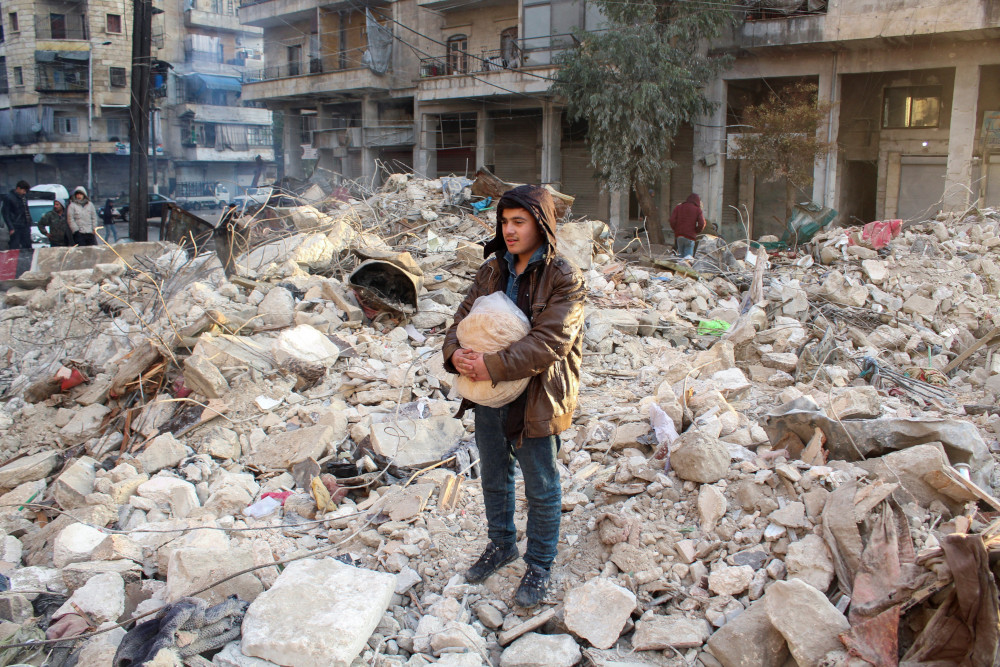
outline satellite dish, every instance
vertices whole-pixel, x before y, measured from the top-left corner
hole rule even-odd
[[[35,154],[33,157],[33,162],[37,164],[41,164],[45,162],[46,158],[47,157],[43,154]]]
[[[42,131],[42,125],[38,123],[33,123],[35,124],[32,124],[30,130],[34,133],[38,133]]]

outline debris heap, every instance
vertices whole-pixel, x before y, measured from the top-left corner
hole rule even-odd
[[[522,611],[511,600],[524,566],[519,560],[478,586],[462,577],[487,540],[471,416],[456,420],[457,394],[440,358],[442,335],[482,259],[481,242],[493,236],[495,214],[471,181],[392,176],[379,192],[339,193],[312,206],[266,206],[213,233],[211,243],[150,244],[109,260],[107,248],[39,250],[38,269],[8,286],[0,313],[0,524],[0,654],[5,664],[129,664],[349,666],[724,665],[993,664],[998,648],[998,593],[991,563],[1000,552],[996,460],[1000,430],[1000,213],[978,209],[913,224],[824,230],[805,245],[768,254],[758,243],[706,241],[693,266],[616,241],[600,221],[566,219],[559,247],[583,269],[589,292],[580,408],[562,440],[563,523],[550,592],[541,609]]]

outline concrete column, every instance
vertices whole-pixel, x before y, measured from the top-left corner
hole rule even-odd
[[[417,120],[417,134],[414,149],[414,170],[417,175],[426,178],[433,179],[437,177],[437,131],[439,122],[436,114],[423,113],[417,108],[414,115]]]
[[[377,185],[374,181],[377,174],[376,162],[378,155],[378,148],[369,146],[370,129],[378,128],[378,104],[367,94],[362,100],[361,106],[362,126],[362,139],[363,143],[362,154],[362,178],[365,183],[371,185]]]
[[[956,67],[948,146],[948,153],[943,204],[943,211],[963,211],[979,197],[971,193],[971,164],[977,136],[976,117],[980,80],[980,67],[976,64],[963,64]]]
[[[716,105],[713,110],[700,118],[694,128],[693,190],[701,196],[706,219],[717,223],[721,221],[726,145],[726,106],[727,84],[721,78],[712,82],[706,89],[706,97]]]
[[[301,134],[301,118],[299,108],[286,108],[283,129],[284,174],[288,177],[303,178],[304,174],[302,163]]]
[[[551,102],[546,102],[543,107],[542,138],[541,184],[549,184],[558,190],[561,186],[562,167],[561,162],[562,109]]]
[[[476,129],[477,133],[476,144],[476,160],[475,169],[485,166],[495,164],[495,130],[494,121],[485,109],[479,109],[477,113]]]
[[[334,157],[333,149],[321,146],[318,150],[318,155],[317,166],[332,172],[340,172],[340,160]],[[330,130],[333,126],[332,120],[333,116],[329,106],[321,104],[317,105],[317,130]],[[327,132],[320,132],[321,142],[327,141]]]
[[[836,146],[839,130],[839,119],[841,92],[840,88],[841,84],[840,77],[837,71],[837,53],[832,56],[828,69],[824,68],[819,74],[818,93],[818,104],[831,106],[828,113],[817,129],[817,137],[819,141],[832,143],[832,148],[824,155],[817,158],[814,166],[813,201],[822,205],[835,208],[837,203],[838,157]]]
[[[609,226],[611,233],[613,239],[621,229],[628,225],[629,219],[629,191],[613,190],[610,193],[609,220]]]

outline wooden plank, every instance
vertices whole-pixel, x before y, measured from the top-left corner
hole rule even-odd
[[[942,371],[946,375],[954,370],[973,354],[994,338],[1000,335],[1000,326],[995,326],[991,331],[977,341],[947,365]]]
[[[551,607],[522,623],[510,629],[499,634],[498,641],[501,646],[505,646],[519,637],[544,625],[546,622],[555,617],[555,609]]]

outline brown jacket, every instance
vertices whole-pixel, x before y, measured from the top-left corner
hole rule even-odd
[[[518,293],[518,305],[530,319],[531,329],[526,337],[501,352],[484,355],[484,361],[493,383],[531,377],[526,391],[510,405],[506,436],[513,440],[542,437],[557,434],[571,425],[579,389],[583,334],[585,289],[581,272],[556,252],[554,205],[548,192],[535,186],[522,186],[504,195],[514,193],[514,203],[508,202],[507,206],[524,205],[540,221],[548,239],[548,249],[544,260],[530,265],[522,276]],[[506,289],[508,273],[501,227],[498,221],[496,238],[485,248],[484,255],[495,252],[495,256],[481,266],[446,335],[442,350],[446,371],[457,373],[450,358],[459,347],[457,327],[479,296]],[[459,414],[474,404],[464,399]],[[498,205],[498,220],[503,209]]]

